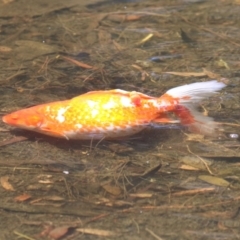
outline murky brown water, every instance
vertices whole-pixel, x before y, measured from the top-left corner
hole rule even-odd
[[[187,83],[217,79],[228,82],[228,86],[218,95],[203,102],[203,108],[219,122],[222,122],[222,134],[215,138],[196,136],[177,126],[150,129],[132,138],[115,142],[108,141],[96,142],[59,140],[9,127],[2,123],[0,127],[0,175],[1,179],[0,194],[1,198],[0,207],[0,239],[163,239],[240,239],[239,221],[240,181],[240,144],[238,136],[240,132],[240,77],[239,69],[240,37],[239,33],[240,19],[240,1],[193,1],[189,0],[163,1],[106,1],[88,0],[48,1],[0,0],[0,110],[2,115],[15,110],[45,102],[71,98],[91,90],[122,88],[126,90],[134,90],[155,96],[159,96],[170,88]]]

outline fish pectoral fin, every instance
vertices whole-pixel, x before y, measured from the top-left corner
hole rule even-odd
[[[66,138],[68,140],[70,139],[63,133],[56,131],[55,131],[49,127],[45,126],[47,127],[42,127],[41,125],[41,128],[37,130],[36,131],[40,133],[43,133],[49,136],[64,138]]]
[[[158,123],[179,123],[180,121],[179,120],[175,120],[170,118],[158,118],[160,119],[155,119],[151,122]]]
[[[176,119],[175,119],[167,114],[165,113],[161,113],[156,119],[152,120],[152,122],[157,123],[179,123],[180,121]]]

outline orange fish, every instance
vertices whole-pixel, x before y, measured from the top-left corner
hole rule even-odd
[[[121,90],[92,91],[65,101],[59,101],[40,105],[20,110],[6,115],[2,118],[3,122],[16,127],[34,131],[56,137],[71,139],[113,139],[132,135],[141,131],[153,123],[170,123],[174,122],[171,116],[175,115],[181,124],[188,127],[190,131],[207,135],[211,135],[215,133],[216,125],[212,118],[205,116],[195,109],[201,100],[210,96],[225,87],[224,83],[214,80],[212,81],[195,83],[178,87],[171,89],[159,98],[153,97],[134,91],[130,92]]]

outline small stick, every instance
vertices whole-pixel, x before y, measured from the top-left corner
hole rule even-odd
[[[30,240],[36,240],[33,238],[23,234],[16,231],[12,232],[15,234],[19,237],[24,238]]]
[[[144,229],[148,232],[154,237],[158,240],[164,240],[162,238],[157,235],[151,230],[147,228]]]
[[[20,136],[19,137],[15,137],[9,140],[7,140],[0,142],[0,147],[12,144],[18,142],[25,141],[29,139],[28,137]]]
[[[203,161],[205,160],[203,159],[199,156],[193,153],[190,149],[188,145],[186,145],[189,152],[199,159],[203,162],[206,168],[211,175],[214,175],[212,171],[210,169],[206,162],[207,161]]]

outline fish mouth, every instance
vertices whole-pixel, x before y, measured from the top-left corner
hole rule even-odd
[[[2,120],[5,124],[6,122],[6,117],[4,116],[3,115]]]
[[[2,121],[5,123],[9,124],[9,123],[8,119],[9,115],[6,115],[2,117]]]
[[[15,126],[15,123],[16,119],[17,119],[15,114],[10,113],[10,114],[5,115],[2,117],[2,121],[7,124],[10,125]]]

